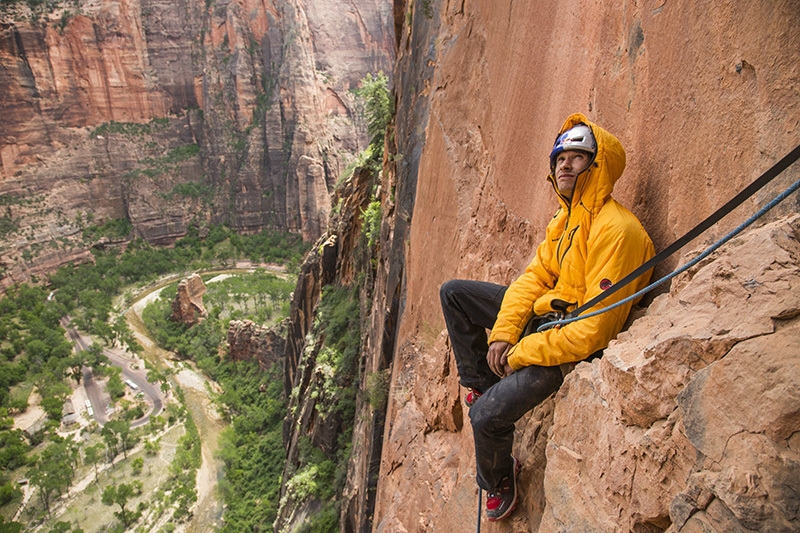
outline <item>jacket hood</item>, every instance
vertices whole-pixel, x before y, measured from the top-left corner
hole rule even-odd
[[[599,210],[611,195],[615,183],[621,176],[624,170],[626,162],[626,154],[620,142],[614,135],[592,122],[583,114],[577,113],[568,117],[559,131],[559,135],[580,123],[587,125],[593,132],[597,146],[595,157],[588,170],[581,173],[578,177],[573,194],[571,204],[576,205],[583,204],[591,213]],[[547,177],[558,194],[554,172]],[[566,200],[558,193],[559,201],[566,205]]]

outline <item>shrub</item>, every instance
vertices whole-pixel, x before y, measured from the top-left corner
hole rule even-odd
[[[371,407],[376,410],[380,410],[385,409],[387,402],[390,383],[390,375],[388,370],[384,370],[378,372],[372,373],[367,376],[366,383],[366,392],[367,400]]]
[[[369,73],[361,81],[361,87],[354,91],[357,97],[363,100],[365,118],[367,122],[367,131],[370,138],[370,145],[377,146],[382,146],[385,132],[391,118],[391,100],[388,88],[388,78],[382,71],[375,76]]]
[[[368,247],[372,248],[378,241],[380,237],[381,219],[382,219],[381,204],[379,200],[375,200],[368,205],[367,209],[363,211],[362,216],[363,223],[362,227],[362,231],[367,240]]]

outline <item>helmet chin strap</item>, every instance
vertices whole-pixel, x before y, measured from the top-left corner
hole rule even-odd
[[[592,154],[592,158],[587,166],[577,174],[574,186],[568,196],[561,191],[558,186],[558,181],[553,170],[552,175],[552,182],[557,194],[564,199],[568,205],[571,205],[573,196],[578,188],[579,180],[583,185],[584,181],[580,179],[582,175],[590,170],[595,163],[596,154]]]

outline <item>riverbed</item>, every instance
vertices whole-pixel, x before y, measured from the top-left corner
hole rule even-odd
[[[201,533],[221,525],[223,506],[215,488],[224,471],[223,462],[215,457],[219,444],[219,434],[228,425],[218,413],[212,399],[213,392],[220,392],[217,384],[208,379],[190,362],[173,362],[171,352],[162,349],[150,338],[141,318],[141,312],[147,305],[158,297],[163,286],[141,296],[124,315],[137,340],[144,348],[143,357],[158,370],[173,369],[174,373],[171,385],[181,387],[185,396],[185,405],[191,414],[200,436],[202,462],[197,474],[197,502],[192,519],[182,528],[175,529],[189,533]]]
[[[219,446],[219,435],[229,424],[220,415],[213,401],[213,395],[221,391],[218,385],[204,376],[191,361],[174,361],[172,353],[162,349],[151,339],[141,317],[144,308],[158,298],[164,288],[178,281],[175,277],[163,280],[138,294],[124,315],[137,340],[145,348],[142,356],[157,369],[174,371],[171,385],[180,387],[184,393],[187,407],[193,418],[201,440],[202,463],[197,474],[197,502],[192,519],[182,528],[176,528],[176,532],[201,533],[221,525],[223,503],[215,488],[224,474],[224,463],[215,456]],[[265,269],[274,274],[285,279],[287,275],[283,269],[274,265],[254,265],[247,263],[239,263],[236,268],[218,272],[205,283],[217,282],[236,274],[254,271],[256,267]]]

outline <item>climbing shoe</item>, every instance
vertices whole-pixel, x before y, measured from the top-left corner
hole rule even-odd
[[[479,397],[482,396],[482,393],[476,389],[469,389],[469,391],[466,395],[464,400],[467,407],[472,407]]]
[[[487,494],[486,507],[486,514],[489,521],[493,522],[500,521],[508,517],[514,510],[517,504],[517,496],[516,479],[521,469],[521,466],[516,458],[512,456],[513,462],[513,468],[512,475],[507,477],[502,480],[500,486]]]

